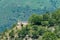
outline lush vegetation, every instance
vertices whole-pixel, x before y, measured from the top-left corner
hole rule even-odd
[[[37,39],[37,40],[60,40],[60,9],[57,10],[53,12],[51,12],[51,13],[47,12],[45,14],[39,15],[38,14],[33,14],[30,17],[28,21],[28,25],[25,25],[25,26],[21,26],[22,28],[21,30],[16,27],[17,25],[14,25],[13,28],[11,30],[7,30],[0,34],[0,39],[3,39],[3,40],[8,40],[9,38],[10,40],[23,40],[25,38],[26,40],[29,40],[30,39],[30,40],[32,39],[33,40]],[[30,39],[30,38],[32,38]]]

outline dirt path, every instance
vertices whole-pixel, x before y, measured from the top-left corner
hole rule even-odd
[[[22,23],[24,27],[25,26],[29,23],[27,22],[18,22],[17,24],[17,28],[20,29],[21,29],[21,25]]]

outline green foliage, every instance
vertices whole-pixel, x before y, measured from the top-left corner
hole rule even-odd
[[[34,14],[29,18],[29,23],[36,25],[40,25],[41,23],[42,18],[38,15]]]
[[[48,21],[50,17],[50,14],[46,13],[47,14],[43,14],[43,19],[44,21]]]
[[[57,40],[57,38],[55,34],[56,33],[49,32],[47,32],[43,35],[42,40]]]
[[[36,25],[42,25],[46,26],[46,25],[50,26],[54,26],[55,25],[60,24],[60,9],[58,10],[54,11],[56,12],[48,13],[48,12],[42,15],[32,14],[34,15],[30,16],[29,21],[29,23]]]
[[[60,19],[60,9],[58,10],[56,10],[52,15],[53,18],[57,20]]]
[[[55,26],[55,33],[59,32],[60,30],[60,26]]]
[[[41,27],[38,28],[38,32],[41,37],[47,30],[46,28],[41,26]]]
[[[15,35],[14,30],[12,30],[9,34],[10,37],[13,38],[14,38],[14,33]]]
[[[38,26],[37,25],[33,25],[32,28],[32,30],[38,31]]]
[[[39,37],[38,32],[39,31],[33,31],[32,34],[32,38],[37,39]]]
[[[49,21],[43,21],[40,23],[44,26],[48,26],[49,25]]]
[[[56,33],[56,35],[59,39],[60,38],[60,31]]]
[[[29,30],[27,27],[24,27],[21,31],[20,30],[18,34],[19,38],[22,37],[23,38],[28,34]]]
[[[31,15],[28,21],[29,22],[28,25],[25,26],[21,25],[22,26],[23,26],[21,30],[16,29],[14,30],[12,29],[18,25],[14,24],[11,29],[11,32],[9,32],[10,39],[11,38],[15,38],[15,40],[24,40],[22,39],[26,37],[26,35],[27,35],[33,39],[37,39],[40,40],[40,39],[37,38],[41,38],[41,40],[52,40],[57,40],[57,37],[60,38],[60,10],[56,10],[56,11],[50,14],[49,13],[49,12],[46,13],[41,15],[35,14]],[[10,31],[9,30],[6,29],[2,34],[2,36],[0,38],[4,39],[2,38],[5,38],[3,37],[8,38],[5,36],[6,32]],[[18,37],[15,37],[15,35],[16,33]],[[15,32],[16,31],[18,32]]]
[[[49,21],[49,26],[54,26],[56,23],[56,19],[50,18]]]
[[[55,28],[55,32],[57,37],[60,38],[60,26],[56,26]]]

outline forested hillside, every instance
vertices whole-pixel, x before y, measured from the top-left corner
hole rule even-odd
[[[27,21],[31,14],[32,15],[34,13],[38,14],[42,14],[47,12],[46,11],[50,12],[55,10],[59,8],[60,8],[60,0],[0,0],[0,32],[4,31],[6,28],[7,28],[11,28],[12,24],[16,23],[18,20],[23,21]],[[8,27],[8,26],[9,26],[10,27]]]
[[[55,11],[50,13],[51,12],[47,12],[45,13],[40,15],[36,14],[32,14],[29,18],[28,20],[28,24],[24,26],[25,25],[21,24],[22,29],[18,29],[17,26],[17,24],[15,24],[14,23],[13,28],[9,29],[11,30],[7,29],[2,33],[0,33],[0,40],[4,39],[2,40],[9,40],[7,39],[14,40],[25,40],[23,39],[28,40],[60,40],[60,9],[59,9]]]

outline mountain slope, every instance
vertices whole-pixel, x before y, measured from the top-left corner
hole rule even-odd
[[[37,14],[40,14],[47,11],[51,11],[57,9],[57,8],[60,8],[59,4],[60,5],[60,0],[0,0],[0,30],[2,30],[2,29],[4,30],[4,28],[8,27],[9,28],[13,24],[18,21],[17,20],[26,21],[30,15],[33,13],[37,13]],[[8,27],[9,26],[9,27]]]

